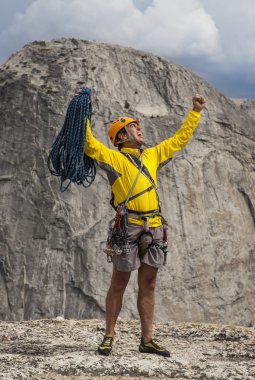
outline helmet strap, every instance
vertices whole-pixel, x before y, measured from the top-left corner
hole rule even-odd
[[[141,146],[141,144],[137,142],[137,141],[130,133],[126,127],[124,127],[126,134],[127,132],[128,138],[124,141],[122,141],[120,140],[116,142],[116,145],[119,145],[125,142],[131,141],[132,142],[136,144],[139,149]]]

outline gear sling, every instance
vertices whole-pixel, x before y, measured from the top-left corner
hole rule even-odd
[[[133,211],[135,210],[129,210],[126,206],[129,201],[141,196],[141,195],[154,189],[158,198],[156,187],[154,181],[145,165],[137,158],[127,153],[121,152],[122,154],[126,156],[129,160],[138,170],[137,176],[136,177],[125,201],[124,201],[116,207],[114,205],[114,196],[113,192],[110,203],[116,212],[116,216],[110,223],[109,232],[107,242],[107,246],[104,251],[107,255],[107,261],[112,263],[112,257],[129,251],[129,246],[127,241],[128,229],[128,216],[129,216],[135,219],[140,219],[144,221],[144,227],[136,241],[139,248],[140,248],[140,243],[145,237],[146,244],[141,244],[144,248],[139,250],[139,256],[141,261],[148,249],[153,245],[158,245],[164,253],[164,264],[165,266],[167,253],[168,239],[167,231],[168,229],[168,225],[165,219],[160,213],[160,209],[143,212]],[[159,246],[156,242],[154,242],[153,236],[149,228],[149,218],[157,215],[162,218],[163,232],[163,244]],[[132,196],[133,191],[141,173],[148,179],[151,184],[151,186]]]

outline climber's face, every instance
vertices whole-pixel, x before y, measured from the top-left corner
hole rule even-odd
[[[145,143],[145,139],[141,129],[141,125],[140,122],[132,122],[126,126],[126,128],[131,136],[137,143],[137,144],[141,146],[142,145]]]

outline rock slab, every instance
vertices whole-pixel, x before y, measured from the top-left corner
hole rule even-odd
[[[97,354],[97,346],[103,337],[103,322],[98,320],[82,321],[57,319],[49,320],[18,322],[0,322],[0,362],[1,368],[0,379],[7,380],[21,379],[26,380],[46,380],[97,379],[120,380],[136,378],[164,379],[240,380],[253,380],[255,375],[255,355],[254,351],[255,335],[254,329],[237,326],[204,324],[174,323],[155,323],[154,330],[155,338],[171,350],[171,358],[165,358],[153,355],[139,353],[138,348],[140,336],[140,329],[139,322],[134,320],[130,321],[121,320],[118,325],[112,354],[108,357],[103,357]]]
[[[67,106],[77,86],[89,86],[94,90],[93,127],[95,135],[109,146],[106,123],[122,114],[141,118],[147,140],[154,145],[175,133],[188,113],[193,93],[202,93],[208,100],[200,125],[189,144],[159,175],[159,190],[165,216],[170,226],[169,252],[167,265],[159,272],[155,317],[157,321],[183,321],[255,325],[255,250],[254,246],[255,226],[255,119],[250,107],[241,107],[219,93],[206,82],[181,66],[145,52],[123,47],[73,39],[61,39],[50,41],[36,41],[27,45],[0,67],[0,320],[22,320],[52,318],[60,315],[66,318],[105,318],[105,295],[110,281],[111,265],[107,263],[103,250],[107,236],[108,222],[115,216],[109,204],[110,191],[105,174],[99,171],[94,184],[88,189],[73,185],[64,193],[60,193],[58,179],[50,175],[47,166],[47,157],[54,139],[63,123]],[[137,318],[136,301],[136,274],[133,275],[126,294],[125,304],[121,316],[128,319]]]

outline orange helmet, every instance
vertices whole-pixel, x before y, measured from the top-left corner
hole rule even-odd
[[[132,118],[128,117],[121,117],[113,122],[110,126],[108,131],[108,135],[111,141],[114,146],[117,146],[116,141],[117,134],[118,134],[120,130],[129,124],[133,122],[138,123],[138,121]]]

